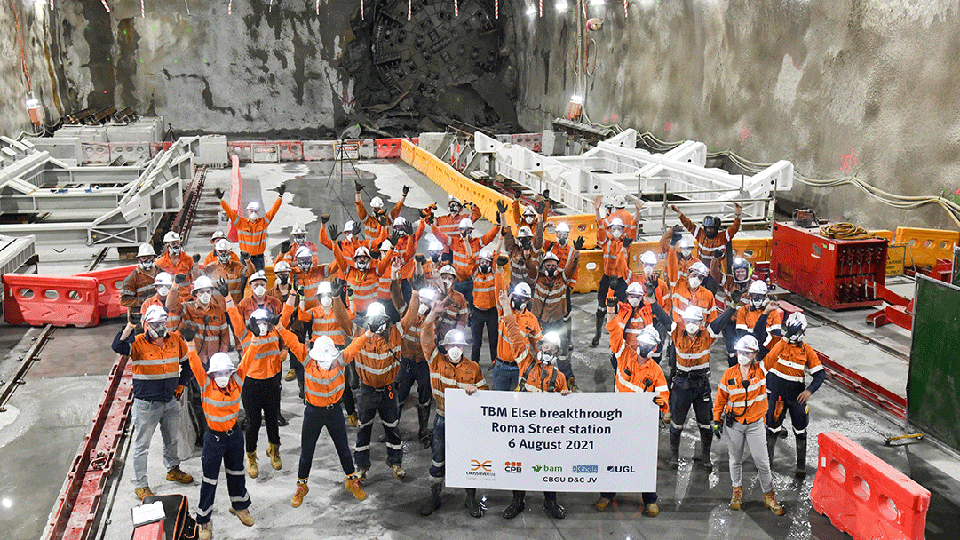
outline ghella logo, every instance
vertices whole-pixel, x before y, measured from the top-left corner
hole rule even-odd
[[[622,465],[617,466],[607,466],[605,470],[609,473],[633,473],[634,471],[633,466]]]
[[[559,466],[536,465],[532,467],[534,471],[538,473],[543,472],[562,472],[562,468],[563,467]]]

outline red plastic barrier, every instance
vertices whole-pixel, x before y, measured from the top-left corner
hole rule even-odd
[[[6,289],[4,297],[4,319],[9,324],[17,325],[25,323],[36,326],[51,324],[60,327],[71,325],[82,327],[94,326],[99,323],[100,313],[98,301],[98,283],[95,278],[36,275],[4,274],[2,279]]]
[[[242,179],[239,170],[239,157],[236,155],[232,155],[231,190],[229,204],[239,215],[243,215],[245,209],[241,208],[242,194]],[[226,238],[231,242],[239,242],[235,225],[232,221]]]
[[[275,144],[278,144],[280,153],[280,161],[300,161],[304,160],[303,143],[302,141],[279,141]]]
[[[93,272],[77,274],[73,277],[91,277],[98,280],[98,303],[100,312],[99,317],[105,319],[126,316],[127,308],[120,305],[122,283],[137,266],[133,265],[107,269]]]
[[[376,139],[376,152],[377,158],[383,159],[384,158],[399,158],[400,156],[401,139]]]
[[[811,494],[812,505],[815,510],[829,517],[834,526],[852,536],[854,540],[879,538],[890,539],[923,539],[926,514],[930,504],[930,492],[891,466],[839,433],[829,432],[818,434],[819,452],[819,464]]]

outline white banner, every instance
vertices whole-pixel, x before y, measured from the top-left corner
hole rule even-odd
[[[463,390],[448,388],[445,393],[445,446],[446,486],[451,487],[509,489],[538,491],[655,492],[656,486],[659,414],[651,393],[575,393],[571,394],[479,391],[468,397]]]

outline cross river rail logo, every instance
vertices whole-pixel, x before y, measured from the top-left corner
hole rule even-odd
[[[627,465],[617,465],[613,466],[606,466],[606,472],[611,473],[633,473],[635,469],[631,466]]]
[[[522,471],[522,467],[521,462],[504,462],[504,471],[508,473],[519,473]]]
[[[466,475],[470,477],[487,480],[492,480],[496,477],[496,473],[492,469],[492,462],[489,460],[482,461],[475,459],[471,461],[470,470],[466,471]]]
[[[575,474],[598,474],[600,468],[596,465],[574,465],[572,471]]]

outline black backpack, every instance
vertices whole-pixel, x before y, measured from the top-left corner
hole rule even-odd
[[[165,515],[163,525],[165,540],[192,540],[198,538],[199,528],[194,519],[189,515],[187,497],[179,494],[157,496],[148,496],[143,499],[143,504],[150,504],[158,501],[162,503]]]

